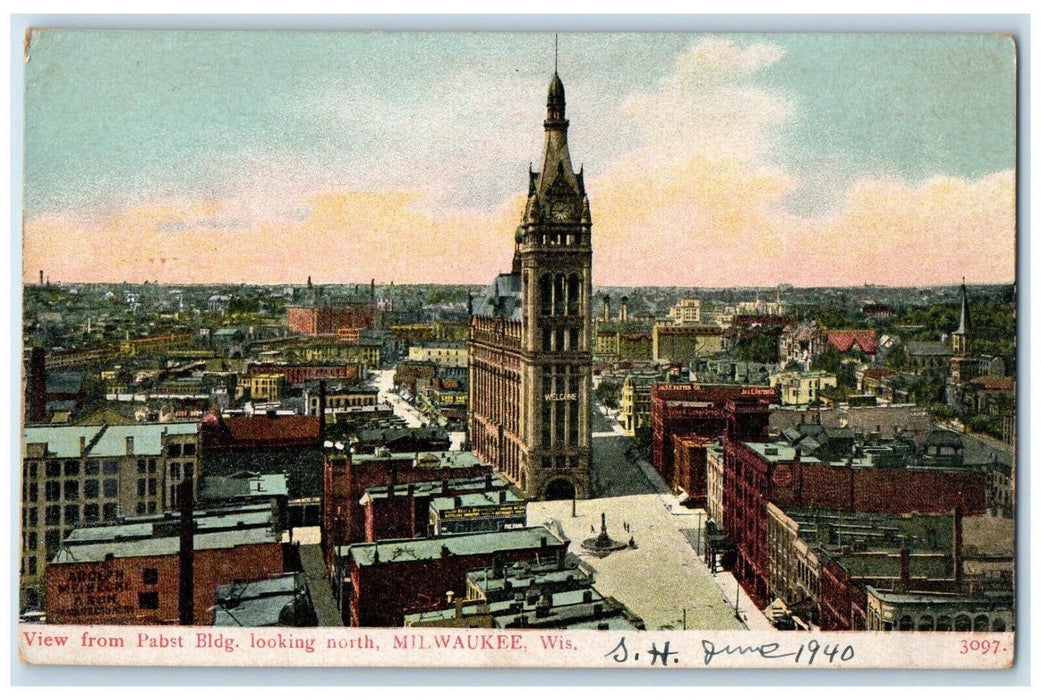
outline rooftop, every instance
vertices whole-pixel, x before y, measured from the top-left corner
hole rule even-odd
[[[381,454],[358,454],[352,456],[352,462],[359,465],[371,462],[388,461],[411,461],[418,467],[437,469],[469,468],[482,466],[481,460],[470,451],[436,451],[432,452],[393,452]]]
[[[434,511],[439,513],[461,508],[484,508],[507,504],[523,503],[527,500],[510,489],[506,488],[490,492],[485,491],[448,496],[442,496],[433,498],[430,503],[430,508]]]
[[[296,607],[302,603],[306,605],[307,591],[306,577],[298,572],[259,580],[239,581],[218,587],[214,626],[260,627],[285,625],[285,617],[297,617]]]
[[[566,541],[544,527],[539,526],[498,532],[451,535],[422,539],[383,540],[375,543],[361,543],[337,547],[337,556],[351,558],[360,566],[370,566],[381,563],[431,560],[448,556],[468,556],[515,550],[536,549],[542,546],[566,546]],[[379,559],[375,560],[377,549]]]
[[[108,557],[123,558],[176,555],[180,548],[180,536],[172,536],[122,541],[115,541],[81,544],[66,540],[52,560],[51,564],[61,564],[105,561]],[[194,551],[228,549],[238,546],[281,542],[281,533],[276,533],[266,528],[249,528],[237,530],[203,533],[194,535]]]
[[[155,424],[151,423],[53,426],[26,428],[23,433],[25,445],[46,443],[47,455],[59,458],[79,458],[81,437],[86,448],[86,456],[99,458],[127,456],[127,438],[133,438],[133,455],[156,456],[162,454],[162,437],[173,435],[195,435],[200,428],[197,422]]]
[[[243,471],[238,473],[226,476],[210,476],[202,477],[199,482],[199,493],[198,497],[200,501],[215,501],[256,497],[268,497],[287,496],[288,492],[285,474],[261,474],[254,472]]]
[[[394,487],[398,495],[410,488],[414,497],[423,497],[441,494],[443,487],[450,491],[483,489],[489,486],[489,481],[485,476],[413,482],[404,485],[400,484]],[[389,486],[373,486],[365,489],[365,495],[370,499],[379,499],[388,497]],[[490,475],[490,487],[494,490],[500,490],[506,488],[509,483],[501,474],[495,473]]]
[[[517,321],[521,320],[521,284],[520,275],[502,273],[497,276],[482,294],[472,297],[472,312],[474,316],[499,317]]]

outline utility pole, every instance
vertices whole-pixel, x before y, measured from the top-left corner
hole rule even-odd
[[[740,594],[741,590],[740,583],[735,576],[736,588],[736,593],[734,607],[734,613],[735,617],[740,621],[741,620],[739,612],[739,604]]]

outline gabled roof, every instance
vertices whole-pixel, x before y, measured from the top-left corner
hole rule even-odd
[[[877,336],[875,330],[839,330],[827,332],[827,343],[841,353],[849,352],[855,348],[867,354],[875,354],[877,347]]]
[[[472,312],[474,316],[495,317],[500,317],[512,320],[521,320],[521,284],[520,275],[508,274],[503,273],[497,276],[482,294],[473,299]]]
[[[987,390],[1006,391],[1015,391],[1015,379],[1012,377],[1001,377],[981,376],[971,379],[969,384],[979,388]]]

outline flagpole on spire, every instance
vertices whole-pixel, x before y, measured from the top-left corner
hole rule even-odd
[[[554,73],[556,74],[558,71],[558,50],[559,34],[555,32],[554,57]]]

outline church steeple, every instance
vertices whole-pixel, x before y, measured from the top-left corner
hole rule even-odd
[[[961,287],[962,298],[960,320],[958,328],[952,335],[953,353],[957,356],[965,357],[969,355],[971,350],[971,321],[967,295],[967,290],[964,278]]]
[[[967,290],[964,278],[961,287],[962,299],[960,323],[956,333],[962,335],[968,335],[971,331],[971,325],[969,309],[967,297]]]

